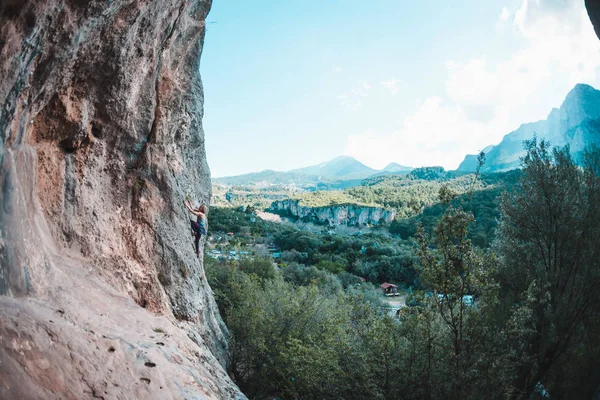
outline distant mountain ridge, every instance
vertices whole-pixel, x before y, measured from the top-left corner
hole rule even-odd
[[[230,185],[251,185],[255,186],[282,185],[293,185],[301,187],[327,188],[343,188],[358,185],[364,179],[374,176],[388,174],[405,174],[411,172],[413,168],[400,165],[396,163],[391,163],[381,170],[377,170],[369,167],[350,156],[340,156],[331,160],[312,166],[286,171],[276,171],[270,170],[228,177],[214,178],[214,182]]]
[[[366,177],[378,172],[378,171],[367,166],[350,156],[340,156],[329,161],[318,164],[318,165],[306,167],[289,171],[291,173],[297,173],[307,175],[341,178],[360,177]]]
[[[553,146],[560,146],[569,145],[573,156],[577,159],[588,145],[595,144],[600,145],[600,91],[586,84],[577,84],[567,95],[560,107],[552,109],[546,120],[523,124],[516,130],[506,135],[499,144],[490,149],[486,153],[486,162],[481,171],[490,172],[497,172],[506,171],[520,167],[520,159],[525,153],[523,149],[523,141],[532,139],[535,135],[539,140],[545,139]],[[476,155],[467,155],[458,168],[459,171],[470,172],[475,170],[476,164]]]
[[[600,91],[586,84],[577,84],[567,95],[560,107],[552,109],[546,120],[522,124],[519,128],[505,136],[499,144],[488,146],[482,150],[486,155],[486,161],[481,170],[483,172],[501,172],[520,168],[520,158],[524,155],[523,141],[532,139],[535,135],[540,139],[548,140],[553,146],[563,146],[569,143],[573,156],[577,159],[585,148],[591,144],[600,145]],[[340,156],[326,162],[311,166],[285,171],[277,171],[269,170],[230,177],[214,178],[213,182],[235,186],[249,185],[254,186],[285,185],[314,190],[342,189],[358,185],[365,179],[379,176],[408,174],[414,168],[391,163],[379,171],[369,167],[350,156]],[[473,173],[477,166],[477,155],[467,155],[456,171]]]
[[[407,173],[413,170],[413,168],[400,165],[394,162],[393,162],[389,164],[380,172],[393,173],[400,173],[405,172]]]

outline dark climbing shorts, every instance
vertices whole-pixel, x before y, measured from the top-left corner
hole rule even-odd
[[[206,233],[204,226],[193,220],[190,220],[192,231],[194,232],[195,236],[195,247],[196,255],[199,256],[199,241],[202,235],[205,235]]]

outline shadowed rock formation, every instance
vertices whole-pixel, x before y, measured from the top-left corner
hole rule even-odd
[[[585,0],[585,4],[588,14],[593,25],[596,33],[600,40],[600,0]]]
[[[0,3],[0,296],[0,398],[38,399],[87,398],[123,399],[128,398],[234,398],[242,396],[224,371],[227,348],[226,332],[206,280],[201,259],[195,259],[188,218],[182,204],[186,195],[207,202],[210,197],[210,172],[206,162],[202,124],[203,91],[198,69],[210,0],[54,0],[44,1],[6,0]]]

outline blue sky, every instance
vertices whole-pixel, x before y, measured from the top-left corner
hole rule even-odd
[[[466,153],[474,153],[489,144],[495,144],[521,123],[545,118],[553,106],[557,108],[575,83],[584,82],[600,88],[600,43],[594,33],[581,0],[466,0],[459,2],[391,0],[302,0],[215,0],[207,21],[207,31],[201,65],[205,94],[204,125],[208,160],[213,176],[218,177],[271,169],[286,170],[316,164],[344,154],[352,156],[374,168],[381,168],[391,162],[412,166],[441,165],[449,169],[456,168]]]

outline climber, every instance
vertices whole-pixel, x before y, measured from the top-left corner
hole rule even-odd
[[[193,214],[197,216],[197,221],[190,219],[192,234],[195,238],[195,251],[198,258],[199,256],[199,241],[202,235],[206,235],[207,215],[208,211],[206,205],[202,204],[196,209],[193,208],[189,199],[184,200],[184,204],[189,211]]]

